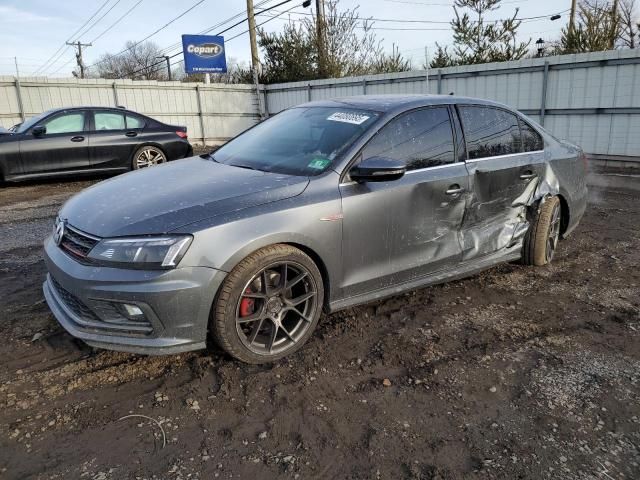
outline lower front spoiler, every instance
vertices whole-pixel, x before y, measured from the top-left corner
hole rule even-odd
[[[173,354],[206,348],[206,341],[195,341],[187,339],[159,337],[153,338],[146,338],[119,336],[113,337],[114,343],[104,340],[110,337],[99,333],[92,333],[77,328],[75,323],[54,288],[51,287],[49,278],[43,284],[43,292],[48,306],[62,327],[73,336],[82,340],[90,346],[111,350],[150,355],[162,355]]]

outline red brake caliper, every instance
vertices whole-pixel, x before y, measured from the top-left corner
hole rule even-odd
[[[242,298],[240,305],[240,316],[245,317],[250,315],[254,313],[255,307],[255,300],[251,298]],[[251,293],[251,291],[248,287],[245,291],[246,294]]]

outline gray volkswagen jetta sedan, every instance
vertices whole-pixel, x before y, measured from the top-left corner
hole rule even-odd
[[[270,362],[296,351],[310,337],[322,314],[477,272],[502,262],[518,260],[534,266],[550,263],[559,240],[575,228],[586,207],[586,159],[579,147],[556,139],[531,120],[505,105],[471,98],[415,95],[411,96],[366,96],[308,103],[283,111],[245,132],[210,154],[127,174],[97,184],[70,199],[60,211],[51,236],[44,243],[48,273],[43,290],[49,306],[66,331],[94,346],[132,352],[163,354],[205,348],[209,337],[232,356],[249,363]]]

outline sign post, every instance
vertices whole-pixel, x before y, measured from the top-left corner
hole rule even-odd
[[[182,35],[183,50],[185,69],[185,73],[202,73],[206,74],[213,73],[227,73],[227,68],[224,41],[223,36],[191,35]]]

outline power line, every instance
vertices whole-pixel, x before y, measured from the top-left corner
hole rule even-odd
[[[63,43],[54,54],[33,74],[35,74],[42,70],[46,66],[47,66],[52,59],[65,47],[66,43],[72,40],[78,32],[82,30],[93,18],[99,14],[99,12],[112,0],[105,0],[105,1],[83,24],[67,39]],[[65,52],[70,48],[67,45]]]
[[[77,36],[76,41],[80,40],[82,36],[86,35],[89,31],[93,29],[103,18],[107,15],[119,4],[121,0],[116,0],[114,4],[95,21],[84,31]]]
[[[80,32],[76,31],[75,38],[72,42],[66,42],[67,45],[75,44],[85,35],[95,27],[99,23],[119,4],[121,0],[116,0],[105,12],[90,25],[85,29],[80,28]],[[68,47],[63,51],[51,62],[47,68],[42,71],[42,73],[46,73],[52,69],[56,63],[60,61],[69,48]],[[85,45],[91,46],[92,42],[89,42]]]
[[[256,25],[256,27],[262,26],[270,21],[275,19],[284,14],[290,12],[288,11],[300,5],[294,5],[290,9],[268,19]],[[249,32],[249,30],[247,30],[225,40],[225,44]],[[263,10],[255,15],[263,13],[273,8],[276,8],[282,4],[287,3],[292,0],[286,0],[278,4]],[[184,58],[170,64],[170,68],[184,62]],[[179,52],[175,54],[168,57],[170,58],[176,57],[183,52]],[[225,31],[232,28],[239,24],[234,24],[236,25],[230,27],[216,35],[219,35]],[[137,71],[130,74],[130,75],[134,75],[134,74],[144,70],[144,69]],[[155,73],[161,69],[157,69],[155,70],[148,73]],[[241,23],[243,23],[248,19],[244,18]],[[163,63],[162,61],[157,63]],[[262,2],[263,4],[267,2]]]
[[[128,77],[142,72],[166,62],[163,60],[150,65],[127,74]],[[221,35],[226,32],[247,21],[246,17],[239,21],[219,32],[215,35]],[[264,13],[272,9],[288,3],[293,0],[284,0],[284,1],[262,10],[255,15],[258,15]],[[225,41],[225,43],[235,38],[248,32],[248,30]],[[179,51],[174,54],[169,56],[169,58],[173,58],[181,54],[183,51]],[[157,70],[148,71],[148,74],[157,72],[161,69],[155,69]],[[169,65],[172,66],[181,63],[181,60],[175,63]],[[263,5],[269,0],[265,0],[258,4]],[[206,34],[215,27],[212,27],[205,31]],[[256,26],[260,26],[272,19],[270,19]],[[300,5],[297,5],[291,8],[294,8]],[[231,18],[235,18],[239,15],[237,15]],[[123,78],[122,76],[117,78]]]
[[[415,23],[438,24],[446,24],[448,25],[452,22],[448,21],[425,20],[409,19],[387,19],[371,17],[364,17],[358,20],[362,21],[368,21],[398,23]],[[548,15],[544,15],[529,17],[517,17],[513,19],[519,21],[528,20],[547,19],[554,15],[568,12],[569,8],[560,12],[555,12]],[[510,19],[483,19],[482,23],[498,23],[507,20],[512,20]],[[313,14],[305,12],[297,12],[290,12],[299,15],[313,16]],[[478,20],[470,20],[471,23],[478,23]],[[286,13],[285,11],[280,13]]]
[[[200,35],[204,35],[210,32],[216,28],[220,27],[236,19],[245,15],[246,11],[247,10],[243,10],[229,18],[198,33]],[[177,48],[181,47],[181,42],[178,42],[162,49],[161,52],[166,53]],[[258,8],[272,0],[262,0],[253,6],[254,8]],[[247,18],[243,18],[241,21],[229,27],[229,29],[239,25],[245,22]]]
[[[173,23],[191,11],[198,6],[207,0],[199,0],[194,4],[186,10],[153,32],[137,42],[114,55],[110,55],[105,58],[94,63],[87,68],[93,67],[99,64],[130,51],[135,47],[141,43],[147,40],[166,28]]]
[[[106,29],[91,41],[90,43],[94,43],[95,42],[113,28],[121,21],[139,5],[145,0],[140,0],[136,3],[120,17]]]
[[[113,28],[121,21],[144,0],[140,0],[130,8],[114,22],[102,32],[92,40],[89,43],[93,44],[95,42]],[[70,63],[70,61],[68,61],[52,72],[51,71],[62,58],[69,48],[67,47],[54,61],[50,63],[46,70],[50,72],[53,76],[55,74]],[[79,35],[78,39],[85,35],[103,19],[121,0],[118,0],[98,19],[86,30]]]

